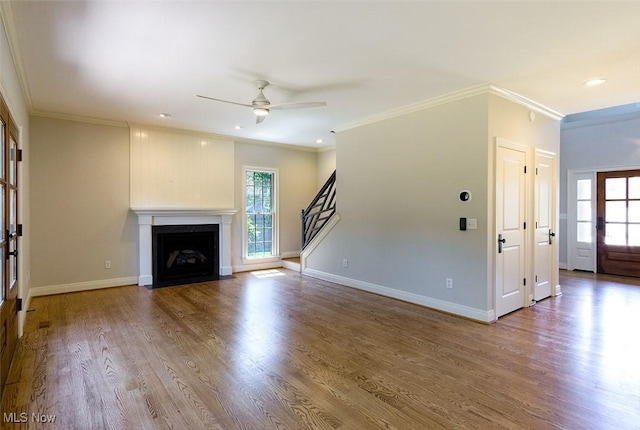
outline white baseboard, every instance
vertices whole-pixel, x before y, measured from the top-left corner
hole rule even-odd
[[[567,270],[568,266],[566,262],[559,262],[559,266],[558,264],[559,269],[563,269]]]
[[[117,278],[112,279],[91,281],[77,283],[53,285],[37,287],[32,287],[28,294],[27,307],[32,297],[84,291],[106,288],[138,284],[138,276],[133,277]]]
[[[233,273],[240,272],[246,272],[258,270],[262,270],[278,268],[283,267],[282,260],[267,262],[252,264],[247,264],[237,265],[233,266]]]
[[[394,289],[362,281],[352,279],[320,271],[314,269],[304,268],[302,273],[306,275],[327,281],[377,294],[434,309],[486,323],[494,322],[496,320],[494,310],[487,311],[415,294]]]

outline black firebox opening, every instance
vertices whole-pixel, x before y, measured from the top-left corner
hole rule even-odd
[[[215,280],[219,279],[219,224],[204,224],[202,225],[182,225],[152,226],[153,288]]]

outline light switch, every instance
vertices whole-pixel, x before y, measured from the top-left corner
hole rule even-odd
[[[468,230],[472,230],[477,229],[477,219],[467,218],[467,228]]]

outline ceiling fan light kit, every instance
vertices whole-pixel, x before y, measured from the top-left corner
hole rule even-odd
[[[240,103],[211,97],[202,95],[195,95],[198,97],[206,99],[225,103],[238,105],[251,108],[256,116],[256,123],[261,123],[269,113],[272,110],[296,109],[305,108],[326,106],[326,102],[297,102],[272,105],[270,101],[264,95],[263,91],[269,84],[269,82],[265,80],[257,80],[253,82],[258,89],[259,93],[250,104]]]

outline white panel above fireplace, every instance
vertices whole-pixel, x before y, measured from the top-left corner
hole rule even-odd
[[[139,126],[132,126],[130,137],[130,207],[150,207],[215,208],[234,207],[234,142],[220,139],[204,134]]]
[[[153,285],[152,264],[152,225],[183,225],[220,224],[219,237],[220,264],[219,273],[222,276],[232,275],[231,256],[231,226],[233,215],[238,211],[234,209],[196,209],[164,208],[140,208],[132,207],[131,210],[135,212],[138,217],[139,237],[138,241],[139,249],[139,259],[138,286]]]

